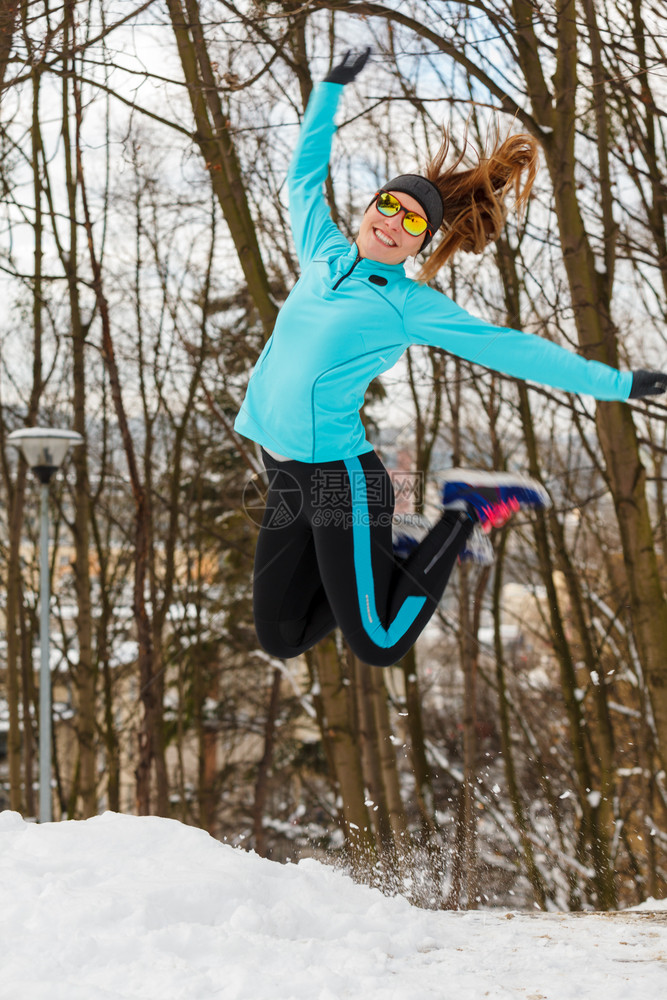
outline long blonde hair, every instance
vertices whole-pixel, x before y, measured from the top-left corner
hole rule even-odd
[[[536,176],[538,161],[538,145],[536,140],[528,134],[511,135],[502,141],[497,140],[491,153],[478,157],[478,165],[462,170],[458,169],[465,156],[465,149],[451,166],[444,168],[451,142],[445,129],[443,142],[423,174],[439,189],[443,201],[444,215],[440,231],[444,235],[421,269],[418,280],[426,282],[431,279],[456,251],[461,250],[478,254],[499,236],[507,216],[506,197],[513,192],[516,207],[519,213],[524,209]]]

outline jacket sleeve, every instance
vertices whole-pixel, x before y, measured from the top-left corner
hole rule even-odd
[[[348,251],[350,244],[332,221],[323,191],[328,172],[332,139],[335,132],[334,116],[343,89],[342,85],[324,82],[317,85],[310,98],[288,173],[289,206],[292,229],[300,264],[302,269],[322,250],[339,248]]]
[[[532,381],[577,394],[588,394],[600,400],[627,400],[632,386],[632,373],[619,371],[602,363],[588,360],[542,337],[508,328],[497,327],[472,315],[437,290],[414,283],[406,297],[404,324],[408,342],[436,346],[462,358],[519,379]]]

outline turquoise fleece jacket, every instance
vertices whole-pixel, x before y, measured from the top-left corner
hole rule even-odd
[[[311,96],[288,175],[291,222],[302,274],[281,310],[273,333],[255,365],[234,429],[274,452],[302,462],[317,463],[348,459],[371,450],[359,414],[370,381],[393,366],[411,344],[432,345],[467,360],[514,377],[605,400],[627,400],[633,375],[583,358],[539,336],[495,326],[468,313],[443,294],[406,277],[403,265],[389,265],[362,258],[332,221],[323,193],[335,125],[334,116],[343,87],[335,83],[321,83]]]

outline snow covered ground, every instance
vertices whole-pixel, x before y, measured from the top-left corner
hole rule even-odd
[[[663,902],[620,915],[523,914],[494,911],[463,913],[425,911],[410,906],[404,898],[388,898],[315,861],[283,866],[219,843],[200,831],[170,820],[106,814],[88,821],[38,825],[25,823],[17,813],[0,812],[0,999],[5,1000],[258,1000],[449,1000],[507,1000],[656,1000],[667,995],[667,904]]]

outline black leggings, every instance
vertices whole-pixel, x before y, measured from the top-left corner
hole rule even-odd
[[[411,647],[435,611],[457,559],[475,523],[465,511],[447,511],[405,561],[398,561],[393,554],[391,521],[394,508],[394,493],[387,471],[374,451],[352,459],[314,464],[276,460],[262,452],[269,481],[267,504],[256,550],[254,577],[254,613],[258,640],[268,653],[285,659],[299,655],[339,626],[352,651],[365,663],[386,667],[398,661]]]

